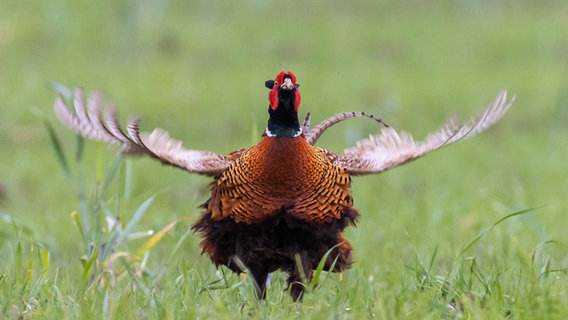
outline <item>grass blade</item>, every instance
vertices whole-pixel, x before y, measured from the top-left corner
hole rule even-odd
[[[85,138],[82,136],[78,134],[76,136],[76,143],[75,160],[77,163],[81,163],[83,159],[83,157],[85,146]]]
[[[19,281],[17,282],[21,281],[20,278],[20,273],[22,269],[23,261],[23,251],[21,243],[19,239],[16,246],[16,279]]]
[[[92,253],[88,260],[85,264],[83,268],[83,270],[81,278],[81,285],[82,289],[81,291],[83,292],[89,287],[95,262],[98,256],[98,250],[95,248]]]
[[[186,238],[191,234],[192,234],[192,230],[189,228],[188,227],[185,233],[180,237],[179,238],[175,246],[171,251],[169,255],[168,260],[169,261],[173,258],[179,249],[182,245]],[[183,220],[185,220],[184,221],[189,219],[189,217],[185,216],[184,216],[179,219],[178,220],[178,221]]]
[[[488,228],[484,230],[479,234],[471,241],[466,245],[462,248],[458,254],[458,256],[460,256],[464,253],[476,243],[489,231],[493,228],[498,225],[502,222],[509,219],[510,218],[523,214],[537,209],[538,208],[528,208],[530,209],[526,209],[511,213],[500,219]]]
[[[120,225],[117,225],[102,249],[101,253],[100,254],[100,260],[103,261],[113,252],[117,245],[115,247],[115,243],[119,243],[117,241],[122,232]],[[119,224],[119,221],[115,223]]]
[[[65,98],[70,100],[73,96],[73,91],[65,86],[57,82],[51,81],[49,81],[47,85],[50,89],[55,91],[60,94]]]
[[[33,280],[33,260],[31,257],[28,262],[28,264],[26,276],[26,283],[29,285],[31,285]],[[30,250],[33,251],[33,249]]]
[[[42,277],[46,282],[49,278],[49,272],[50,256],[49,252],[45,246],[40,243],[36,241],[32,243],[39,248],[38,252],[42,267]]]
[[[42,121],[48,132],[49,137],[55,152],[60,165],[62,168],[66,176],[69,178],[71,177],[71,172],[70,167],[62,147],[62,145],[53,128],[50,122],[46,120]]]
[[[132,187],[133,176],[132,163],[132,162],[128,160],[126,161],[125,162],[125,168],[124,189],[124,201],[129,201],[131,197],[133,188]]]
[[[99,197],[103,199],[112,181],[115,177],[119,167],[121,163],[122,157],[120,153],[118,153],[114,160],[105,177],[103,185]],[[97,179],[101,179],[99,178],[102,177],[102,150],[99,150],[97,160],[98,164],[100,162],[97,166],[98,170]]]
[[[132,267],[126,260],[124,257],[120,257],[119,261],[122,263],[125,270],[137,287],[142,289],[142,290],[146,291],[148,290],[147,286],[143,283],[141,278],[138,276],[136,272]]]
[[[81,217],[78,213],[77,211],[73,211],[70,215],[73,222],[74,222],[78,229],[82,239],[85,240],[85,232],[83,227],[83,223]]]
[[[131,233],[131,232],[145,214],[148,208],[152,202],[155,196],[151,196],[150,198],[146,200],[143,204],[138,207],[133,216],[124,229],[120,234],[117,240],[116,241],[116,246],[120,245],[124,240],[129,233]]]
[[[319,262],[317,267],[314,272],[312,279],[309,285],[309,287],[313,289],[317,284],[324,270],[325,264],[329,256],[333,250],[341,245],[341,243],[339,243],[334,246],[328,250]],[[336,258],[333,263],[330,267],[329,270],[333,270],[337,260],[337,258]]]
[[[137,250],[135,254],[135,258],[138,259],[141,257],[148,251],[152,248],[179,222],[179,220],[176,220],[169,224],[157,233],[154,235],[148,240]]]

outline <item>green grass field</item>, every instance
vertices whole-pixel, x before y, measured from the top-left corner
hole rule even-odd
[[[0,183],[0,319],[236,319],[358,319],[367,318],[390,319],[565,319],[568,315],[568,165],[567,123],[568,113],[568,4],[564,1],[406,1],[244,1],[219,4],[203,1],[5,1],[0,4]],[[115,162],[116,148],[80,139],[56,121],[51,108],[56,95],[50,83],[101,91],[118,109],[123,119],[132,114],[143,116],[142,128],[164,127],[187,147],[225,153],[257,143],[267,121],[267,93],[263,83],[282,69],[295,71],[301,85],[302,98],[301,113],[311,112],[314,123],[341,111],[365,111],[377,115],[396,128],[408,131],[421,138],[441,125],[454,111],[467,118],[491,101],[503,87],[518,98],[507,116],[488,132],[381,175],[353,178],[355,204],[362,214],[358,227],[349,229],[346,236],[355,247],[353,268],[342,274],[322,274],[319,285],[298,306],[287,296],[284,274],[274,273],[266,302],[256,303],[251,280],[216,269],[198,250],[199,239],[188,228],[201,211],[196,207],[207,199],[207,178],[191,175],[147,159],[129,159]],[[371,120],[351,120],[329,130],[317,144],[336,152],[380,129]],[[60,142],[68,167],[68,174],[54,148],[54,139]]]

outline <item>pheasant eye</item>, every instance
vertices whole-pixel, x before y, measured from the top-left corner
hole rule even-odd
[[[272,89],[274,85],[275,81],[273,80],[269,80],[265,81],[265,84],[266,88]]]
[[[300,86],[300,84],[298,82],[296,85],[296,88],[299,88]]]

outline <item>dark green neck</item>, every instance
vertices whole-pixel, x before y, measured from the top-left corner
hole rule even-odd
[[[294,108],[294,90],[289,91],[279,91],[279,99],[278,106],[275,111],[268,107],[269,117],[266,133],[270,136],[281,136],[296,137],[300,135],[301,131],[297,113]]]

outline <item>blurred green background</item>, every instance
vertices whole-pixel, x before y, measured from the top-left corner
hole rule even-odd
[[[313,124],[341,111],[366,111],[383,118],[389,124],[421,138],[438,127],[455,111],[464,118],[473,115],[505,88],[518,97],[508,115],[497,126],[479,136],[382,175],[353,179],[355,204],[362,214],[358,228],[347,233],[356,250],[353,275],[373,276],[385,293],[393,287],[382,279],[391,277],[395,283],[405,276],[404,266],[423,254],[427,258],[436,249],[443,262],[482,230],[510,212],[535,207],[537,211],[511,219],[491,232],[471,252],[487,267],[517,268],[544,241],[553,240],[563,244],[549,249],[550,265],[566,269],[566,219],[568,182],[566,123],[568,119],[568,1],[255,1],[57,1],[5,1],[0,3],[0,254],[0,274],[12,271],[18,236],[11,219],[27,230],[25,236],[46,244],[54,265],[80,271],[79,256],[84,253],[69,213],[77,208],[75,189],[60,167],[43,121],[51,121],[71,158],[76,140],[73,134],[57,122],[51,109],[56,93],[49,88],[49,81],[103,92],[107,100],[116,104],[123,119],[132,114],[142,116],[142,129],[165,128],[187,147],[225,153],[256,143],[266,124],[267,94],[263,84],[281,70],[292,70],[301,82],[302,102],[300,113],[311,112]],[[197,206],[207,199],[207,179],[162,166],[150,159],[131,160],[134,179],[132,201],[122,207],[124,216],[153,193],[158,196],[139,227],[158,229],[182,215],[193,220],[201,213]],[[370,120],[351,120],[329,130],[317,144],[336,152],[380,129]],[[90,193],[96,189],[96,155],[101,145],[87,142],[85,168]],[[184,241],[185,260],[196,261],[209,273],[214,272],[205,258],[199,258],[198,239],[193,234]],[[170,232],[153,257],[157,262],[188,228],[190,221]],[[116,149],[103,147],[105,167],[112,162]]]

